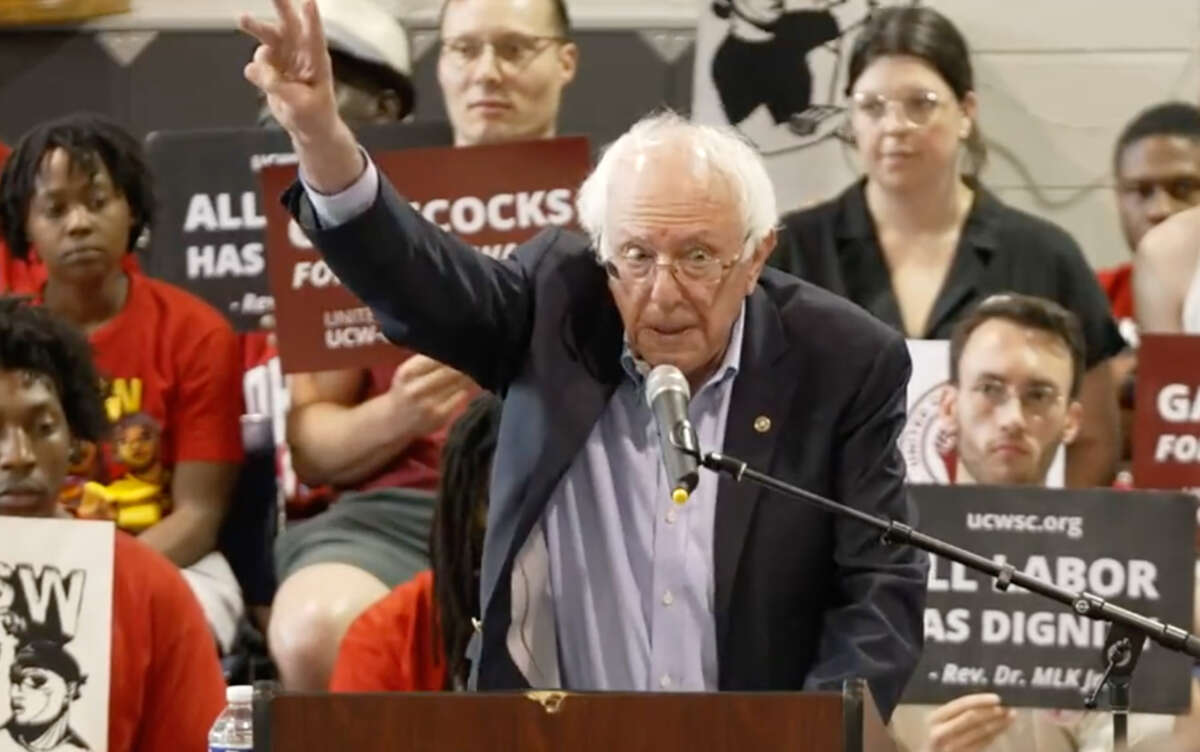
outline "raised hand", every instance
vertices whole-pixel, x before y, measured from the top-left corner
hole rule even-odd
[[[245,66],[244,76],[264,93],[272,114],[291,136],[299,157],[303,174],[313,188],[321,192],[334,193],[348,186],[361,172],[363,165],[354,137],[338,114],[331,63],[316,0],[300,0],[299,12],[291,0],[273,0],[277,15],[275,22],[256,19],[244,13],[239,20],[240,28],[260,42],[251,62]]]

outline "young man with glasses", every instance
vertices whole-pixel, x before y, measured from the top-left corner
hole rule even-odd
[[[1005,292],[984,299],[956,325],[950,343],[950,384],[941,403],[942,418],[957,438],[957,470],[954,482],[996,485],[1043,485],[1058,448],[1071,442],[1078,433],[1082,411],[1079,395],[1084,375],[1084,340],[1076,316],[1050,300]],[[995,693],[970,693],[939,706],[901,705],[892,720],[893,734],[907,752],[938,752],[942,750],[986,750],[990,752],[1055,752],[1112,750],[1111,723],[1107,713],[1059,713],[1050,711],[1006,708]],[[1137,714],[1131,717],[1131,741],[1170,733],[1175,720],[1172,716]]]
[[[340,643],[351,622],[369,606],[427,567],[425,548],[439,474],[439,457],[446,430],[477,388],[467,376],[424,355],[413,355],[396,369],[349,370],[297,375],[288,381],[292,405],[286,430],[297,476],[309,486],[331,486],[344,493],[328,511],[283,533],[275,551],[280,584],[272,610],[268,641],[286,687],[298,690],[327,689]],[[447,0],[442,9],[438,76],[457,147],[554,137],[563,88],[574,78],[579,50],[569,39],[569,21],[563,0]]]
[[[447,0],[443,6],[440,25],[441,45],[437,74],[457,146],[550,138],[555,136],[562,92],[575,76],[578,60],[578,48],[569,38],[569,21],[564,0]]]

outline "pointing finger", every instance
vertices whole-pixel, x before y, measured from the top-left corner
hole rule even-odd
[[[302,0],[302,9],[304,18],[306,47],[310,57],[317,69],[316,73],[318,78],[326,78],[332,76],[330,59],[327,53],[325,36],[322,22],[316,0]]]
[[[247,14],[242,14],[239,18],[239,28],[247,34],[255,38],[261,43],[270,47],[279,48],[282,44],[282,37],[280,31],[275,24],[256,19]]]
[[[302,32],[302,27],[301,20],[294,7],[291,0],[273,0],[273,4],[281,21],[283,34],[292,38]]]

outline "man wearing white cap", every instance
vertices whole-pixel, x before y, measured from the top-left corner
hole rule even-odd
[[[409,42],[405,28],[398,20],[371,0],[319,0],[318,5],[326,24],[327,43],[332,60],[336,96],[340,114],[352,126],[397,122],[406,118],[412,111],[415,103]],[[263,101],[259,114],[259,124],[275,124],[270,112]]]

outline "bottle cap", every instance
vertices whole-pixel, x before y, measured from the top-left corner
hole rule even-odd
[[[253,700],[253,687],[246,685],[237,685],[227,687],[226,694],[226,699],[228,703],[251,703]]]

